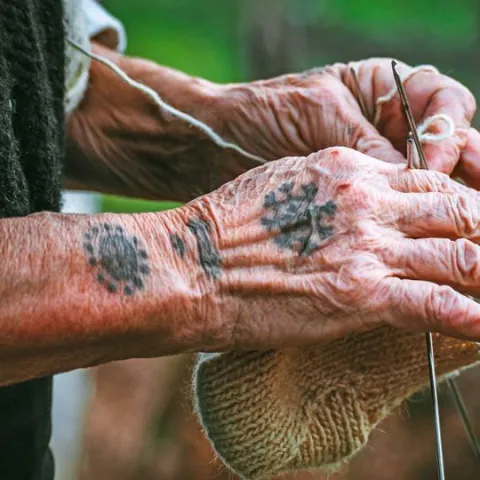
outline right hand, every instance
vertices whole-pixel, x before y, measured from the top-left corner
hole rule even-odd
[[[304,157],[282,159],[250,171],[212,193],[190,203],[180,210],[190,223],[189,236],[195,261],[204,271],[195,277],[206,297],[202,305],[202,314],[208,323],[222,330],[223,349],[261,349],[317,343],[383,325],[389,325],[411,331],[434,331],[454,337],[480,341],[480,305],[465,295],[480,296],[480,248],[476,244],[480,237],[480,194],[451,180],[445,174],[420,170],[409,170],[404,166],[385,163],[349,149],[337,147]]]

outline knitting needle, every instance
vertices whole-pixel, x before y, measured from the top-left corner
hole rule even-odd
[[[362,113],[365,118],[369,119],[369,115],[368,112],[361,90],[356,73],[353,67],[349,67],[351,68],[349,69],[353,79],[353,85],[354,95],[356,98],[359,104]]]
[[[444,461],[441,433],[440,415],[438,397],[438,392],[435,369],[435,362],[432,333],[428,332],[425,337],[426,339],[428,362],[431,390],[434,418],[435,435],[437,455],[437,471],[439,480],[445,480]],[[406,94],[399,76],[396,70],[396,62],[392,59],[392,68],[395,81],[402,103],[403,108],[409,124],[410,130],[409,138],[407,140],[407,157],[414,152],[419,156],[421,168],[428,168],[422,146],[419,140],[415,122],[413,118]],[[408,165],[412,165],[414,158],[407,158]],[[411,143],[411,139],[413,139],[413,146]],[[410,140],[410,148],[408,146]]]
[[[397,62],[392,62],[392,67],[397,87],[411,131],[409,132],[407,140],[407,164],[408,168],[422,168],[418,161],[423,162],[423,168],[428,168],[424,154],[422,159],[423,149],[420,143],[416,127],[406,95],[395,68]],[[448,386],[456,408],[462,422],[473,452],[476,458],[480,460],[480,445],[474,432],[460,391],[454,379],[449,378],[446,382]],[[439,459],[439,473],[441,479],[444,475],[443,458],[443,453],[441,450],[441,443],[438,400],[436,380],[434,365],[434,358],[432,354],[433,379],[432,383],[432,372],[430,372],[430,379],[433,386],[432,391],[435,418],[436,432],[436,438],[440,440],[440,455],[436,454]],[[367,118],[369,117],[357,77],[354,69],[350,66],[350,72],[353,79],[353,92],[358,102],[363,115]],[[431,335],[427,334],[427,351],[430,359],[430,351],[433,355],[433,346],[431,340]],[[415,144],[420,145],[419,154]],[[415,142],[415,133],[417,142]]]
[[[431,389],[432,400],[433,404],[434,416],[435,433],[437,452],[437,468],[439,480],[445,480],[443,451],[441,433],[440,416],[438,400],[438,394],[435,370],[435,360],[434,358],[432,332],[428,332],[426,335],[427,350]]]
[[[463,424],[464,429],[469,441],[472,450],[476,458],[480,461],[480,445],[472,427],[460,390],[454,378],[449,378],[446,382],[449,388],[450,393],[457,411]],[[403,85],[395,68],[396,62],[392,60],[392,67],[397,87],[411,131],[407,140],[407,162],[410,169],[412,165],[416,165],[416,160],[413,155],[409,161],[408,158],[408,150],[410,145],[410,154],[414,155],[416,148],[412,148],[411,140],[412,136],[416,146],[415,137],[420,145],[419,154],[421,162],[423,162],[423,168],[428,169],[423,150],[419,141],[415,123],[411,111]],[[414,166],[413,168],[418,168]]]
[[[423,149],[418,134],[416,126],[406,94],[401,80],[396,69],[397,62],[394,60],[392,60],[392,68],[395,81],[397,88],[402,104],[403,108],[416,148],[418,154],[420,159],[420,166],[424,169],[428,169],[428,167]]]
[[[413,169],[418,168],[417,156],[415,154],[415,146],[413,138],[410,132],[407,139],[407,166],[409,169]]]
[[[468,438],[471,448],[476,459],[480,462],[480,445],[473,429],[470,422],[467,410],[460,391],[456,381],[452,378],[447,378],[446,382],[448,386],[457,411],[462,421],[464,429]]]

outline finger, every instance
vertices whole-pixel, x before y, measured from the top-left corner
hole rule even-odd
[[[336,114],[339,118],[339,124],[334,126],[337,130],[338,145],[347,146],[367,155],[386,162],[403,164],[406,163],[406,159],[391,143],[387,138],[381,135],[378,131],[363,114],[360,105],[351,92],[344,84],[338,84],[332,94],[339,99]]]
[[[423,147],[429,168],[449,174],[453,172],[467,143],[467,136],[476,108],[476,102],[469,90],[459,83],[447,77],[436,75],[433,81],[435,90],[428,103],[423,115],[420,120],[420,125],[435,115],[439,114],[448,116],[453,122],[455,129],[453,135],[440,141],[424,142]],[[440,137],[446,130],[445,122],[438,121],[433,123],[427,132]]]
[[[460,160],[456,168],[453,173],[454,176],[457,176],[467,184],[470,187],[480,190],[480,134],[475,128],[469,128],[467,135],[467,142],[461,154]]]
[[[394,172],[388,178],[391,188],[399,192],[408,193],[429,193],[433,192],[446,193],[471,194],[472,190],[456,181],[452,179],[446,174],[424,170],[416,169],[399,169]]]
[[[382,261],[391,268],[394,275],[400,278],[427,281],[451,286],[457,290],[480,298],[480,247],[469,240],[461,239],[454,241],[447,239],[428,238],[430,239],[406,239],[396,242],[389,242],[388,246],[381,253]]]
[[[466,238],[478,243],[480,239],[480,194],[474,190],[470,190],[474,194],[417,193],[399,193],[391,200],[395,203],[390,207],[395,210],[396,224],[399,230],[410,238],[428,238],[432,237],[456,239],[461,238]]]
[[[346,113],[350,113],[352,121],[348,123],[353,126],[349,130],[348,146],[360,152],[369,156],[389,163],[400,164],[406,164],[406,159],[391,143],[387,138],[381,135],[378,131],[362,114],[358,106],[356,109]]]
[[[429,282],[391,278],[387,282],[392,308],[387,319],[393,326],[414,331],[429,331],[436,332],[453,337],[475,341],[480,341],[480,304],[457,292],[449,286],[440,286]]]

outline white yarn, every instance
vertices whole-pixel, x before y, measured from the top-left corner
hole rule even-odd
[[[421,124],[417,126],[417,131],[419,138],[422,143],[438,143],[452,137],[455,133],[455,126],[454,122],[450,116],[446,114],[436,114],[424,120]],[[398,91],[395,85],[387,94],[380,97],[376,100],[376,111],[374,121],[374,125],[376,126],[380,119],[382,109],[382,105],[392,100],[398,92]],[[439,71],[434,66],[428,65],[421,65],[410,69],[405,73],[400,75],[401,82],[403,84],[414,75],[419,72],[429,72],[439,74]],[[438,133],[428,133],[428,129],[435,123],[439,121],[445,123],[447,128],[444,132]]]
[[[166,102],[151,88],[134,80],[115,64],[106,58],[89,51],[70,38],[67,38],[67,43],[86,57],[97,61],[105,65],[122,79],[125,83],[149,96],[159,108],[182,120],[201,131],[221,148],[234,150],[257,163],[264,164],[267,160],[246,151],[236,144],[226,141],[211,128],[203,122],[184,112],[177,109]],[[420,141],[426,143],[438,143],[453,136],[455,132],[455,125],[451,117],[445,114],[436,114],[424,120],[417,128]],[[88,77],[88,72],[84,71],[77,80],[76,85],[70,88],[70,98],[79,99],[83,93]],[[380,118],[381,106],[389,101],[398,93],[395,86],[386,95],[379,97],[376,101],[376,111],[374,123],[376,125]],[[411,69],[400,78],[403,83],[420,71],[427,71],[435,73],[439,73],[435,67],[428,65],[422,65]],[[442,133],[432,134],[427,131],[434,123],[440,121],[444,122],[448,128]]]
[[[424,120],[421,124],[417,126],[417,130],[420,140],[424,142],[431,143],[438,143],[449,138],[453,136],[455,132],[455,125],[452,119],[449,115],[445,114],[436,114]],[[430,126],[433,125],[436,121],[441,121],[445,123],[447,128],[445,132],[441,133],[432,134],[427,132]]]
[[[395,85],[388,93],[380,97],[376,101],[376,112],[374,121],[374,125],[377,125],[380,119],[381,112],[381,108],[384,103],[391,101],[398,92]],[[421,71],[434,73],[438,74],[439,72],[434,66],[428,65],[419,65],[421,66],[414,67],[408,70],[408,72],[401,74],[400,72],[400,79],[403,84],[412,77],[412,76]]]
[[[147,86],[130,78],[124,71],[115,64],[106,58],[89,51],[84,48],[71,39],[67,38],[67,42],[73,47],[82,53],[86,56],[103,64],[119,76],[125,83],[149,96],[160,109],[167,112],[176,117],[195,127],[207,135],[215,144],[224,149],[229,149],[234,150],[246,157],[263,165],[267,160],[246,151],[239,146],[233,143],[227,142],[210,127],[204,123],[188,114],[181,111],[172,106],[163,100],[154,90]]]

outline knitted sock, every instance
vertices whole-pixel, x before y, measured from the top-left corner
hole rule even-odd
[[[201,354],[195,373],[196,404],[199,416],[208,437],[218,454],[227,466],[244,479],[258,479],[284,472],[323,467],[334,469],[349,459],[365,445],[370,434],[380,421],[404,400],[429,383],[425,338],[423,334],[401,332],[389,327],[383,327],[369,332],[354,335],[319,346],[260,352],[213,354]],[[480,357],[478,344],[434,335],[437,373],[443,375],[478,362]]]

